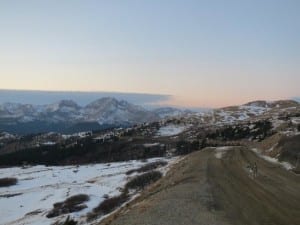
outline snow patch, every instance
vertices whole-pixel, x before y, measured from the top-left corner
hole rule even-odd
[[[229,146],[222,146],[224,147],[219,147],[215,148],[215,157],[218,159],[222,159],[223,157],[226,153],[226,151],[230,150],[232,148]]]
[[[291,120],[292,123],[297,125],[300,124],[300,117],[292,117]]]
[[[161,127],[157,132],[157,136],[172,136],[177,135],[181,133],[185,130],[186,130],[187,127],[186,126],[174,125],[166,125],[168,126]]]
[[[143,146],[147,148],[149,147],[153,147],[158,146],[161,144],[159,143],[145,143]]]
[[[271,163],[276,164],[281,166],[287,170],[292,170],[294,168],[290,163],[286,162],[279,162],[277,158],[274,158],[264,155],[261,154],[261,151],[255,148],[252,148],[252,151],[256,153],[259,157]]]

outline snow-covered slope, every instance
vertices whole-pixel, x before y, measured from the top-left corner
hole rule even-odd
[[[37,166],[26,168],[17,167],[0,169],[0,178],[11,177],[17,177],[18,183],[13,186],[0,188],[0,225],[21,225],[25,224],[44,225],[48,225],[52,224],[56,221],[64,220],[69,215],[77,220],[81,220],[85,224],[89,224],[85,220],[88,213],[99,204],[105,200],[106,196],[112,197],[121,193],[120,191],[129,179],[137,174],[126,175],[127,170],[137,169],[148,163],[160,161],[161,158],[148,159],[148,162],[134,161],[106,164],[96,164],[77,166],[61,166],[55,167]],[[89,200],[86,203],[86,208],[78,212],[69,213],[53,218],[47,218],[46,216],[53,207],[53,204],[59,202],[66,200],[67,198],[79,194],[85,194],[89,196]],[[170,163],[175,162],[176,158],[171,159],[163,159]],[[162,173],[169,167],[165,166],[159,169]]]

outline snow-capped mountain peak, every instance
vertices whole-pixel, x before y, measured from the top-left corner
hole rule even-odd
[[[61,101],[51,104],[45,106],[46,111],[51,112],[60,111],[64,112],[73,111],[77,111],[81,109],[81,107],[75,102],[71,100],[61,100]]]
[[[127,123],[131,124],[135,123],[144,122],[157,119],[155,114],[142,108],[142,107],[134,105],[123,100],[118,100],[114,98],[103,98],[97,100],[93,102],[88,105],[83,109],[86,116],[90,121],[97,121],[101,124],[107,123],[111,124],[116,123]]]
[[[64,100],[54,103],[46,105],[29,105],[14,103],[7,103],[0,106],[0,129],[6,130],[8,126],[10,131],[15,131],[29,123],[39,123],[38,128],[43,131],[42,127],[46,127],[46,131],[51,131],[53,126],[57,127],[56,131],[60,129],[68,129],[68,127],[76,126],[76,124],[92,124],[95,128],[95,124],[112,126],[116,125],[129,125],[147,122],[160,119],[154,112],[148,111],[141,107],[135,105],[123,100],[118,100],[114,98],[107,97],[96,100],[84,107],[79,106],[77,103],[71,100]],[[18,127],[15,130],[14,127]]]

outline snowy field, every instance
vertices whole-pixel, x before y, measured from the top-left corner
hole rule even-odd
[[[160,158],[149,159],[147,162],[135,161],[131,161],[118,163],[104,164],[95,164],[80,166],[68,166],[54,167],[36,166],[23,169],[19,167],[0,169],[0,178],[10,177],[14,177],[18,179],[17,185],[8,187],[0,187],[0,225],[24,225],[28,224],[39,225],[49,225],[58,220],[62,220],[69,215],[65,215],[50,219],[46,217],[47,213],[52,209],[54,203],[65,201],[68,197],[79,194],[89,194],[90,200],[85,204],[89,207],[77,213],[68,214],[73,218],[83,221],[87,213],[91,211],[95,207],[104,200],[104,195],[114,196],[120,194],[120,188],[123,187],[130,177],[124,174],[129,170],[138,168],[148,163],[163,160]],[[162,159],[168,161],[170,165],[175,159]],[[162,172],[166,172],[168,166],[160,169]]]

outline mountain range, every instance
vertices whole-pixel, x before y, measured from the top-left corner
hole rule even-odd
[[[253,117],[262,116],[268,113],[278,113],[283,110],[295,108],[299,108],[300,104],[296,101],[290,100],[283,100],[270,102],[261,100],[252,102],[239,106],[231,106],[197,113],[189,110],[185,110],[169,107],[160,108],[149,110],[137,105],[132,104],[126,101],[109,97],[105,97],[92,102],[83,107],[71,100],[62,100],[53,104],[39,105],[12,103],[5,103],[0,106],[0,131],[3,131],[15,134],[29,134],[49,132],[72,133],[84,131],[99,130],[115,127],[128,127],[137,124],[148,122],[158,121],[166,118],[177,117],[196,118],[200,121],[210,124],[229,124],[249,119]]]
[[[83,107],[71,100],[62,100],[52,104],[42,105],[38,105],[14,103],[5,103],[0,106],[0,131],[5,131],[13,133],[21,134],[45,132],[53,131],[58,132],[69,133],[90,130],[99,130],[110,127],[115,127],[119,126],[124,127],[142,123],[156,121],[171,116],[176,116],[185,114],[191,112],[169,107],[152,110],[143,109],[143,107],[135,105],[123,100],[118,100],[114,98],[106,97],[92,102]]]

